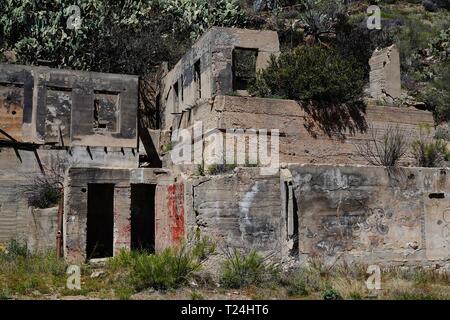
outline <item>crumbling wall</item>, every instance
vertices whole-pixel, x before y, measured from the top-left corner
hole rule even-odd
[[[58,230],[58,207],[47,208],[45,209],[34,208],[30,207],[28,214],[30,215],[28,219],[28,232],[26,241],[28,249],[33,252],[39,252],[56,251],[56,238]]]
[[[243,249],[247,252],[251,250],[261,251],[270,254],[280,255],[282,247],[281,240],[281,217],[280,188],[278,175],[272,176],[263,176],[259,175],[259,168],[238,170],[234,173],[216,176],[194,178],[186,183],[186,205],[187,209],[186,220],[188,231],[194,235],[197,229],[202,234],[213,238],[218,245],[219,252],[228,246]]]
[[[156,252],[161,251],[167,248],[180,245],[185,240],[186,232],[185,220],[184,185],[183,183],[174,183],[167,185],[161,185],[157,186],[156,213],[156,217],[155,224],[157,237],[156,240]]]
[[[39,150],[35,152],[31,150],[16,149],[8,148],[0,148],[0,243],[4,243],[14,239],[25,241],[31,240],[30,246],[34,247],[34,243],[43,243],[35,247],[42,249],[52,242],[54,248],[56,233],[52,234],[53,227],[48,228],[49,233],[41,232],[36,229],[40,225],[45,226],[53,223],[50,221],[46,221],[53,211],[45,212],[45,215],[41,215],[29,208],[26,191],[33,187],[33,182],[38,175],[42,175],[42,170],[47,170],[51,169],[51,164],[60,161],[64,161],[64,155],[65,151],[59,151]]]
[[[371,263],[426,264],[439,262],[448,263],[450,259],[450,235],[447,222],[450,205],[450,182],[447,169],[404,168],[388,169],[378,167],[326,166],[292,165],[287,168],[291,171],[298,217],[299,251],[300,256],[322,255],[328,258],[335,259],[342,255],[346,258]]]
[[[136,148],[138,89],[138,78],[134,76],[75,71],[16,65],[0,64],[0,127],[5,132],[0,135],[2,139],[13,139],[22,142],[63,146],[99,146]]]
[[[256,69],[258,70],[267,66],[271,54],[278,54],[280,50],[277,33],[272,31],[214,27],[204,34],[169,72],[162,79],[161,103],[163,115],[163,129],[169,129],[172,125],[175,129],[181,117],[187,116],[186,112],[195,106],[206,102],[217,94],[228,94],[233,92],[233,52],[235,48],[252,49],[257,50]]]
[[[12,239],[17,239],[28,242],[32,249],[54,248],[56,230],[53,224],[53,210],[43,211],[42,215],[34,214],[33,209],[28,208],[27,197],[24,190],[33,186],[33,180],[52,173],[55,163],[62,170],[71,166],[123,168],[137,168],[139,161],[137,146],[137,77],[133,76],[84,72],[17,65],[0,64],[0,242],[6,242]]]
[[[400,97],[401,93],[400,55],[396,45],[392,45],[392,46],[375,51],[369,61],[370,69],[370,93],[373,99],[392,101]]]
[[[380,140],[388,128],[398,127],[403,134],[407,143],[419,138],[420,127],[424,125],[430,128],[432,135],[434,124],[432,113],[412,108],[402,108],[381,106],[369,104],[366,108],[351,111],[353,116],[348,119],[338,118],[331,118],[332,123],[327,124],[316,118],[304,107],[300,106],[297,102],[289,100],[227,96],[216,96],[212,103],[204,103],[188,111],[179,123],[179,128],[192,129],[196,122],[201,122],[203,129],[203,137],[207,136],[206,132],[215,129],[224,132],[229,129],[265,129],[269,132],[273,129],[279,130],[279,163],[349,164],[368,164],[366,159],[358,152],[357,145],[366,143],[375,137]],[[409,151],[402,161],[404,165],[414,164],[415,160]],[[253,132],[243,132],[247,137]],[[328,132],[324,126],[334,129]],[[344,109],[341,114],[345,113]]]
[[[185,182],[186,229],[189,235],[195,235],[198,229],[202,234],[212,237],[218,245],[219,253],[227,246],[248,251],[253,249],[285,260],[295,258],[301,263],[310,257],[324,256],[326,262],[335,262],[340,259],[370,263],[450,266],[450,234],[449,230],[450,182],[447,169],[402,167],[388,170],[382,167],[366,166],[312,165],[290,165],[281,169],[279,174],[272,176],[261,176],[258,168],[240,168],[231,173],[215,176],[193,177]]]
[[[157,185],[156,200],[171,197],[166,192],[174,182],[174,180],[169,171],[162,169],[118,169],[96,168],[73,168],[68,169],[65,184],[64,215],[64,254],[67,260],[72,261],[82,261],[90,258],[86,256],[87,233],[88,189],[90,183],[103,184],[114,184],[114,194],[113,251],[115,255],[120,249],[130,249],[131,243],[131,184],[153,184]],[[158,211],[155,216],[164,216],[168,215],[168,209],[157,205]],[[158,238],[164,239],[156,226],[155,242],[162,241]]]

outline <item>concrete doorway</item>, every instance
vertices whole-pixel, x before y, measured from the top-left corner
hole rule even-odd
[[[131,250],[146,251],[144,252],[154,253],[155,249],[155,197],[156,185],[152,184],[131,184]]]
[[[114,184],[88,184],[88,201],[87,224],[87,246],[86,250],[88,259],[112,257],[113,255],[113,232],[114,218],[113,214],[114,198]]]

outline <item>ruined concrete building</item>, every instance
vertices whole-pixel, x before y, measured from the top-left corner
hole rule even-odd
[[[391,46],[380,50],[376,50],[373,54],[369,62],[371,67],[370,76],[370,90],[372,98],[380,100],[388,98],[393,99],[399,98],[401,94],[400,56],[398,49],[396,45]]]
[[[161,126],[157,129],[140,128],[145,134],[138,135],[137,115],[138,103],[138,78],[133,76],[94,73],[0,64],[0,243],[15,238],[25,240],[32,250],[54,249],[60,242],[66,260],[77,260],[110,257],[122,249],[145,249],[156,252],[190,239],[198,231],[215,239],[221,245],[273,254],[282,260],[320,255],[334,259],[342,256],[353,260],[403,264],[448,264],[450,257],[450,176],[447,169],[400,167],[393,170],[368,165],[354,145],[369,140],[374,132],[382,133],[390,125],[396,125],[411,139],[417,137],[420,124],[434,126],[432,114],[421,110],[372,105],[360,112],[348,111],[347,116],[325,125],[320,116],[290,100],[257,98],[249,96],[246,88],[258,69],[266,66],[271,55],[280,53],[276,32],[220,28],[213,28],[204,35],[162,79],[158,99],[161,115]],[[64,200],[60,207],[41,209],[29,205],[26,190],[36,176],[50,176],[62,166]],[[377,54],[371,61],[376,80],[371,81],[373,92],[397,95],[399,88],[399,65],[389,48],[387,54]],[[234,152],[239,141],[244,144],[246,157],[228,170],[211,170],[212,158],[239,158],[239,153]],[[272,151],[277,151],[279,167],[269,173],[262,170],[261,146],[266,145]],[[177,162],[173,154],[181,140],[180,132],[190,132],[194,146],[181,157],[187,161]],[[138,159],[143,155],[160,160],[158,167],[142,167]],[[413,163],[410,155],[403,160],[405,165]],[[59,243],[58,231],[63,232]]]

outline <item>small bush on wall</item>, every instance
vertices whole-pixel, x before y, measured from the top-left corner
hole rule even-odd
[[[60,192],[58,186],[45,183],[40,184],[36,184],[36,189],[32,192],[29,193],[28,202],[29,205],[34,207],[43,209],[52,207],[57,205],[60,198]]]
[[[445,166],[446,162],[450,160],[450,151],[447,146],[447,142],[444,140],[439,138],[435,139],[431,136],[429,128],[421,128],[419,138],[412,142],[412,153],[416,160],[416,165],[422,167],[436,167]]]
[[[277,58],[272,56],[268,68],[259,72],[256,80],[254,84],[250,89],[251,93],[263,97],[279,97],[289,99],[304,101],[313,101],[327,103],[343,103],[359,99],[362,95],[364,83],[364,73],[360,65],[354,60],[350,58],[343,59],[335,50],[319,45],[312,46],[301,46],[287,52],[283,53]]]
[[[366,160],[369,164],[377,166],[392,167],[396,167],[407,152],[409,147],[405,136],[398,125],[396,126],[389,126],[384,129],[384,133],[380,136],[377,131],[373,126],[370,128],[371,136],[369,139],[359,144],[355,145],[358,154]]]

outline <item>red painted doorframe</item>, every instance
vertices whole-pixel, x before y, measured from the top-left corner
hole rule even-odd
[[[185,237],[184,196],[184,183],[177,183],[179,184],[159,185],[156,188],[155,237],[155,243],[156,251],[160,251],[168,247],[180,245]]]

